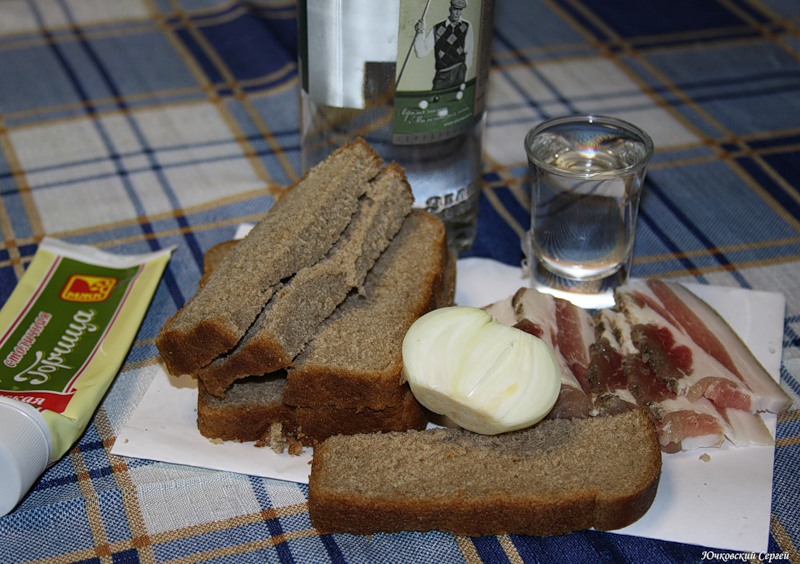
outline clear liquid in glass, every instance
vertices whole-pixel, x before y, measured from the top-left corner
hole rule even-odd
[[[622,130],[585,124],[576,124],[558,131],[542,131],[529,140],[528,152],[533,176],[530,245],[531,271],[536,285],[585,307],[596,308],[613,304],[613,289],[627,280],[630,270],[638,206],[644,175],[642,163],[647,161],[652,148],[647,142]]]

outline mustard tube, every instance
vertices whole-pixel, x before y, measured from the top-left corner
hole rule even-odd
[[[76,245],[45,237],[29,266],[0,312],[0,477],[0,517],[12,511],[45,469],[65,455],[82,434],[125,359],[171,255],[172,249],[137,255],[117,255],[88,246]]]

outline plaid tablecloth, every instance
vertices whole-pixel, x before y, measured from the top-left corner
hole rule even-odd
[[[195,290],[205,249],[232,236],[237,223],[257,220],[273,203],[272,193],[299,177],[299,153],[295,10],[292,0],[1,0],[0,17],[0,303],[5,301],[45,234],[126,254],[177,246],[126,363],[82,439],[67,456],[49,469],[15,511],[0,519],[0,562],[40,561],[133,562],[172,561],[285,562],[607,561],[686,562],[710,557],[705,548],[589,531],[546,539],[515,536],[460,538],[438,533],[370,536],[320,535],[309,525],[304,485],[109,455],[115,436],[147,388],[158,360],[153,338],[163,323]],[[782,292],[787,300],[781,376],[796,405],[779,419],[769,553],[800,562],[800,413],[796,410],[800,381],[800,3],[795,0],[672,0],[668,2],[563,0],[497,0],[485,169],[478,238],[470,253],[517,265],[522,257],[518,240],[528,227],[523,135],[542,118],[576,112],[596,112],[630,119],[651,133],[657,146],[641,208],[633,274]]]

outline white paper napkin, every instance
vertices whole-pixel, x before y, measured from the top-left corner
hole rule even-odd
[[[618,533],[701,545],[720,549],[762,552],[767,551],[770,517],[774,447],[735,448],[726,445],[721,448],[664,455],[662,476],[654,505],[643,518]],[[197,383],[190,377],[171,377],[158,365],[149,388],[117,438],[112,454],[148,459],[307,483],[312,449],[305,449],[301,456],[278,454],[268,448],[255,448],[252,443],[213,443],[200,435],[196,426]],[[718,311],[747,344],[771,375],[777,379],[780,369],[785,301],[783,295],[739,289],[691,285],[691,289]],[[526,284],[520,269],[485,259],[469,258],[458,262],[456,303],[480,307],[507,297]],[[774,437],[776,417],[769,415],[764,418]],[[700,458],[703,453],[710,455],[707,462]]]

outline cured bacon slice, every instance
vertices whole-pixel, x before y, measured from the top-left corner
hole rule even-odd
[[[677,346],[671,332],[667,328],[658,326],[654,324],[636,324],[631,327],[630,335],[639,354],[635,357],[644,365],[654,381],[649,387],[660,396],[653,401],[659,401],[668,397],[674,397],[679,388],[681,379],[691,371],[691,354],[686,346]],[[637,366],[632,368],[638,370]]]
[[[562,379],[562,385],[555,405],[546,417],[548,419],[579,419],[586,418],[592,415],[593,406],[592,401],[581,389],[565,384]]]
[[[733,409],[719,409],[712,403],[704,398],[692,401],[683,395],[674,399],[662,402],[655,407],[654,413],[659,423],[662,448],[665,452],[720,446],[726,439],[736,446],[764,446],[773,444],[774,440],[761,417],[748,411]]]
[[[778,413],[787,407],[790,401],[787,395],[761,365],[738,336],[713,308],[679,284],[653,280],[633,282],[617,290],[616,297],[618,306],[634,324],[652,324],[669,333],[678,345],[691,351],[691,365],[680,367],[687,374],[678,383],[677,391],[695,397],[704,396],[722,408],[746,409],[752,412],[767,411]]]
[[[625,349],[619,341],[630,342],[629,332],[624,334],[628,327],[624,322],[620,323],[615,318],[622,315],[611,310],[600,310],[595,317],[596,340],[590,347],[589,384],[590,393],[593,399],[594,411],[597,415],[613,415],[636,408],[638,403],[628,389],[628,382],[624,367],[624,360],[627,355],[636,353],[634,348]]]
[[[516,324],[517,322],[516,314],[512,303],[513,295],[503,300],[498,301],[483,307],[483,309],[491,315],[497,321],[506,325],[512,326]]]
[[[624,357],[621,351],[611,343],[607,337],[601,336],[590,346],[590,363],[588,373],[588,381],[589,389],[592,396],[627,388],[627,381],[623,364]]]
[[[563,299],[553,298],[557,325],[557,333],[558,351],[584,391],[589,393],[588,371],[590,362],[590,354],[589,347],[594,341],[594,324],[592,318],[586,311]]]
[[[637,323],[631,319],[630,308],[625,311],[603,310],[596,315],[597,343],[606,343],[613,349],[604,353],[611,358],[614,351],[618,352],[626,382],[625,389],[620,388],[618,376],[605,378],[605,385],[595,384],[593,391],[602,395],[595,397],[595,406],[598,413],[617,409],[631,401],[650,408],[659,430],[662,449],[666,452],[720,446],[726,438],[733,444],[739,446],[773,444],[773,439],[760,416],[736,407],[742,407],[741,388],[727,379],[708,377],[697,379],[694,374],[715,374],[724,369],[718,362],[703,351],[681,343],[688,342],[666,321],[675,317],[657,301],[647,302],[642,301],[646,304],[634,319],[648,323]],[[732,395],[724,400],[719,397],[726,394]],[[725,406],[720,408],[710,398]],[[695,382],[690,386],[684,384],[689,381]]]
[[[670,453],[706,447],[720,447],[724,440],[723,430],[717,418],[709,414],[700,412],[693,408],[668,412],[658,420],[659,437],[662,451]]]
[[[551,344],[561,365],[562,385],[558,400],[548,416],[550,418],[584,418],[592,414],[592,401],[589,396],[588,383],[589,347],[594,339],[594,330],[592,318],[588,313],[568,302],[531,289],[522,289],[516,293],[512,300],[518,321],[523,326],[531,322],[538,324],[543,328],[543,338]]]
[[[529,288],[522,288],[514,296],[485,308],[498,320],[540,337],[552,346],[560,363],[562,378],[561,396],[549,417],[583,417],[611,414],[644,407],[649,410],[659,431],[662,449],[667,452],[720,446],[726,439],[737,446],[774,444],[774,440],[758,412],[763,411],[781,412],[790,402],[788,397],[716,311],[680,285],[656,280],[632,282],[616,291],[617,308],[601,310],[593,317],[570,303]]]
[[[729,426],[726,436],[735,446],[766,446],[774,444],[774,439],[766,425],[761,417],[748,411],[737,409],[723,409],[722,414]]]
[[[627,380],[629,391],[639,405],[650,406],[668,399],[675,399],[677,395],[657,374],[647,362],[639,355],[628,355],[623,360],[623,371]]]
[[[723,378],[710,376],[702,378],[690,387],[687,391],[687,397],[691,400],[695,400],[701,397],[705,397],[715,404],[723,407],[749,411],[752,404],[752,395],[747,391],[742,389],[735,383],[730,380]]]

